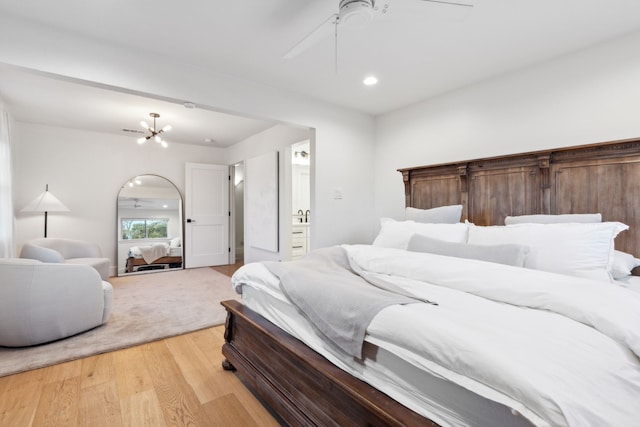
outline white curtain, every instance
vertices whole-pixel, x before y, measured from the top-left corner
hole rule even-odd
[[[14,232],[13,197],[12,190],[12,173],[10,127],[10,116],[0,100],[0,258],[15,257]]]

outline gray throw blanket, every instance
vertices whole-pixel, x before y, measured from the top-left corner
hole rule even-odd
[[[337,246],[313,251],[300,260],[284,262],[268,262],[263,265],[280,279],[281,289],[306,317],[328,338],[341,349],[354,357],[362,358],[362,348],[366,330],[375,315],[382,309],[390,305],[414,303],[421,301],[387,291],[374,286],[355,273],[350,267],[346,252],[342,247]]]

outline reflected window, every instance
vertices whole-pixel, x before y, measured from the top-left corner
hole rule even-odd
[[[136,218],[128,219],[121,219],[122,240],[150,239],[155,238],[168,238],[168,218],[164,218],[160,219],[156,218]]]

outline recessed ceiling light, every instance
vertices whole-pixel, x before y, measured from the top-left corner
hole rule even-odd
[[[363,84],[370,86],[374,85],[378,83],[378,79],[374,76],[368,76],[363,80]]]

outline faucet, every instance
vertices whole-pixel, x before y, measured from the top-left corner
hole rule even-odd
[[[300,208],[297,212],[298,215],[300,216],[299,221],[301,224],[302,222],[302,217],[304,214],[304,213]]]
[[[308,215],[310,215],[310,210],[306,210],[305,214],[304,212],[305,219],[305,223],[309,222],[308,221]]]

